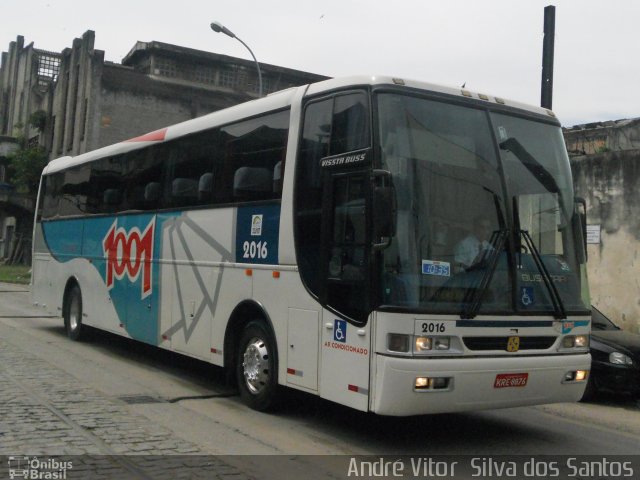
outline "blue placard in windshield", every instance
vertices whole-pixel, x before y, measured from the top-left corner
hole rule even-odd
[[[427,260],[422,260],[422,274],[425,275],[443,276],[448,277],[450,276],[450,263],[446,262]]]

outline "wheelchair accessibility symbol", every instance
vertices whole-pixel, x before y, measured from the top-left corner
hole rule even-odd
[[[534,304],[534,295],[533,288],[531,287],[522,287],[521,290],[521,302],[524,307],[529,306],[533,304]]]
[[[334,323],[334,340],[339,342],[346,343],[346,338],[347,322],[345,321],[336,319]]]

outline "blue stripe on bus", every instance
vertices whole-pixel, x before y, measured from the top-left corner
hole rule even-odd
[[[553,321],[538,321],[516,320],[509,321],[477,320],[460,320],[456,321],[456,327],[492,327],[496,328],[505,327],[514,328],[523,327],[521,328],[530,327],[549,327],[553,325]]]

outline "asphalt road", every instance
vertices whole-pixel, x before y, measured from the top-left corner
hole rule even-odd
[[[135,478],[157,478],[149,468],[131,461],[129,455],[216,455],[207,478],[282,478],[283,463],[288,468],[287,478],[344,478],[344,456],[445,455],[637,455],[640,450],[640,407],[634,400],[610,398],[587,404],[563,404],[459,414],[448,414],[407,418],[381,417],[354,411],[301,393],[288,394],[283,410],[274,414],[261,414],[245,408],[233,389],[226,385],[222,369],[105,333],[97,333],[87,342],[72,342],[66,338],[61,318],[45,318],[31,304],[27,288],[0,283],[0,455],[123,455],[117,465]]]

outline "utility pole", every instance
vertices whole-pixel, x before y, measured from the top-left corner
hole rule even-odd
[[[544,8],[544,32],[543,47],[542,70],[541,97],[541,105],[543,108],[552,109],[553,81],[554,51],[555,27],[555,6],[550,5]]]

